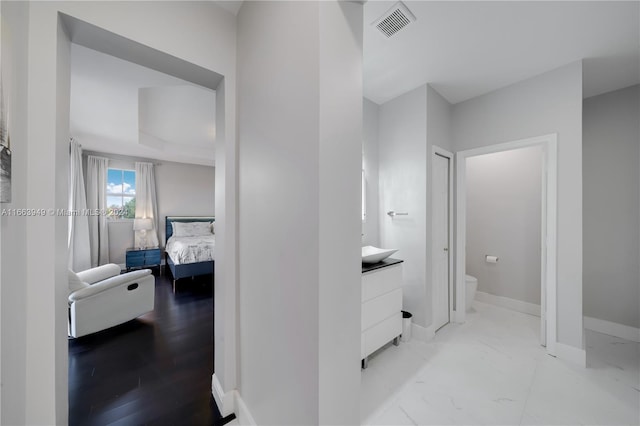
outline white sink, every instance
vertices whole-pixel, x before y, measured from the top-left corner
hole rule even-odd
[[[397,249],[384,249],[378,248],[371,246],[362,247],[362,263],[372,264],[380,262],[399,250]]]

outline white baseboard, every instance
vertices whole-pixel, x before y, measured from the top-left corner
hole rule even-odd
[[[240,393],[236,391],[235,394],[235,404],[237,409],[236,412],[236,417],[240,425],[253,426],[258,426],[245,403],[241,397]]]
[[[225,393],[221,384],[219,380],[215,374],[213,374],[212,379],[212,394],[220,412],[223,418],[230,415],[234,413],[235,404],[235,400],[234,391],[229,391]]]
[[[584,327],[587,329],[632,341],[636,342],[640,342],[640,328],[637,328],[621,324],[586,316],[584,318]]]
[[[556,357],[576,364],[582,367],[586,367],[586,353],[584,349],[581,349],[558,342],[557,342],[555,346]]]
[[[480,291],[476,292],[475,300],[486,303],[498,306],[519,312],[540,317],[541,311],[540,305],[538,305],[522,301],[501,296],[497,296],[492,294]]]
[[[416,339],[421,341],[426,342],[432,339],[435,335],[433,328],[433,326],[423,327],[417,324],[412,322],[412,327],[411,329],[412,337]]]

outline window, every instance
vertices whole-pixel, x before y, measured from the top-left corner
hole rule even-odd
[[[107,214],[110,219],[133,219],[135,216],[135,196],[136,192],[135,179],[135,171],[119,169],[113,169],[109,168],[107,175],[107,202],[108,210]]]

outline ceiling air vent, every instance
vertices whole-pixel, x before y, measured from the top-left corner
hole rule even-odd
[[[381,17],[372,24],[388,38],[392,36],[412,22],[413,22],[417,19],[406,6],[402,2],[398,2]]]

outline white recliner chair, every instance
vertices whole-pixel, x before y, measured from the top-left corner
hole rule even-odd
[[[120,275],[120,267],[115,264],[108,264],[77,273],[69,270],[69,336],[76,338],[112,327],[133,319],[154,309],[155,287],[155,278],[149,269],[134,271]]]

